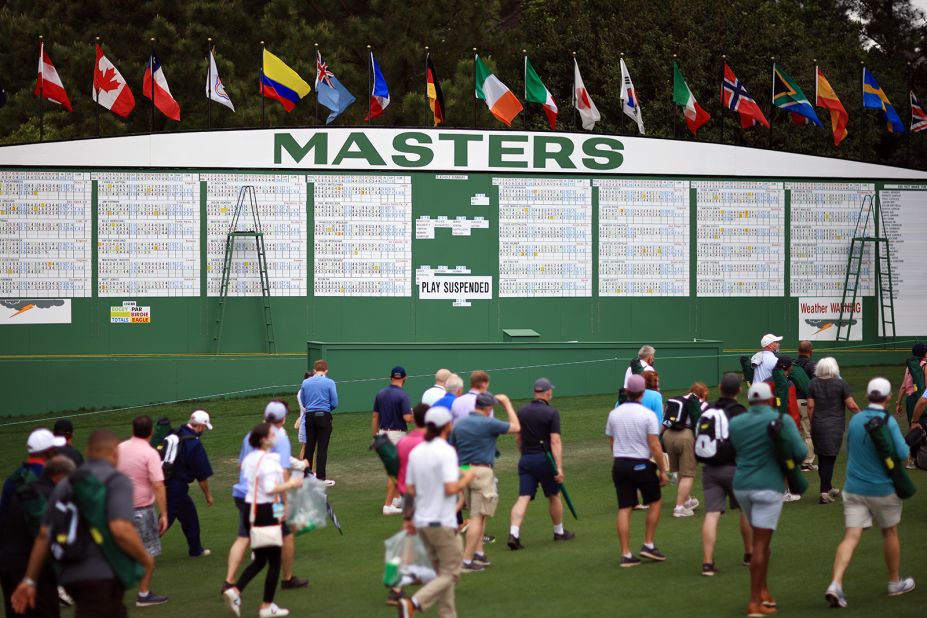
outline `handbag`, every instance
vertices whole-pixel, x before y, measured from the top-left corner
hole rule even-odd
[[[917,450],[927,437],[927,433],[922,427],[915,427],[908,432],[904,439],[906,443],[912,451]]]
[[[282,528],[279,522],[271,525],[259,526],[255,526],[256,513],[257,507],[257,497],[258,483],[260,468],[264,455],[262,455],[258,462],[256,467],[254,487],[254,497],[251,510],[249,517],[250,527],[250,542],[252,549],[268,547],[281,547],[283,539],[282,536]],[[279,500],[279,496],[276,496],[275,501]]]

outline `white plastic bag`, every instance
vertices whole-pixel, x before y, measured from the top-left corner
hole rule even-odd
[[[427,551],[419,535],[408,535],[403,529],[384,542],[385,554],[384,584],[388,586],[404,586],[419,583],[426,583],[437,577],[434,567],[428,556]]]
[[[326,486],[324,482],[311,475],[305,478],[301,487],[289,491],[287,495],[288,501],[288,514],[287,521],[292,531],[297,535],[306,533],[313,530],[326,527],[327,523],[327,507]]]

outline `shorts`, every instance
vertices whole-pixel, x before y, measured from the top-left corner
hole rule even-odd
[[[540,484],[545,497],[557,496],[560,492],[559,484],[554,479],[555,474],[546,454],[526,454],[521,456],[518,463],[519,485],[519,496],[528,496],[532,499],[536,497],[538,483]]]
[[[726,509],[726,498],[728,498],[732,510],[738,509],[739,505],[733,492],[733,480],[736,469],[735,465],[722,465],[718,466],[704,466],[702,474],[703,487],[705,502],[705,512],[710,513],[724,513]]]
[[[380,429],[377,435],[386,435],[392,444],[395,445],[404,437],[406,436],[407,432],[403,430],[390,430]]]
[[[844,492],[843,497],[845,524],[846,528],[871,528],[874,519],[881,530],[896,526],[900,523],[902,512],[902,501],[895,493],[885,496],[868,496]]]
[[[695,478],[697,469],[697,463],[694,450],[695,440],[693,431],[689,429],[674,430],[670,429],[663,433],[664,448],[669,458],[669,468],[671,472],[678,472],[679,476]]]
[[[139,534],[146,551],[153,557],[160,555],[161,551],[161,547],[159,525],[158,517],[153,504],[148,506],[134,509],[133,516],[133,523]]]
[[[639,504],[638,497],[638,491],[641,496],[641,504],[651,504],[661,499],[660,479],[657,473],[657,466],[652,461],[644,459],[620,458],[615,458],[613,463],[612,477],[616,492],[619,509],[630,508]]]
[[[298,431],[298,442],[301,444],[306,444],[307,440],[306,425],[306,415],[304,411],[300,413],[300,423]]]
[[[498,503],[498,496],[493,468],[486,466],[473,466],[472,469],[475,473],[475,477],[468,487],[464,489],[464,497],[470,511],[471,515],[479,515],[483,517],[490,518],[494,516]]]
[[[734,493],[740,506],[749,523],[755,528],[775,530],[783,507],[784,492],[769,490],[735,490]]]
[[[237,537],[250,538],[250,511],[251,505],[242,498],[234,497],[234,501],[239,513],[239,521]],[[287,536],[293,533],[285,522],[281,522],[283,536]]]

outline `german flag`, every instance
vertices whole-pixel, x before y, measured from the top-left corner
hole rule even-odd
[[[429,52],[426,56],[426,94],[429,102],[429,106],[434,116],[434,127],[445,122],[444,112],[445,108],[443,95]]]

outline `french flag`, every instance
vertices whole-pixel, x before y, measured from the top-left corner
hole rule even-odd
[[[370,52],[370,59],[374,79],[370,99],[368,115],[363,119],[366,121],[381,116],[390,102],[390,98],[387,84],[383,75],[378,65],[375,60],[372,52]]]
[[[143,95],[147,98],[152,99],[152,86],[154,90],[154,106],[167,117],[175,121],[180,121],[180,107],[178,103],[172,96],[160,62],[153,50],[147,63],[143,81]]]
[[[44,49],[44,41],[40,45],[40,51],[37,80],[34,92],[36,96],[44,97],[46,99],[62,106],[70,112],[73,112],[72,107],[61,80],[50,58]]]

